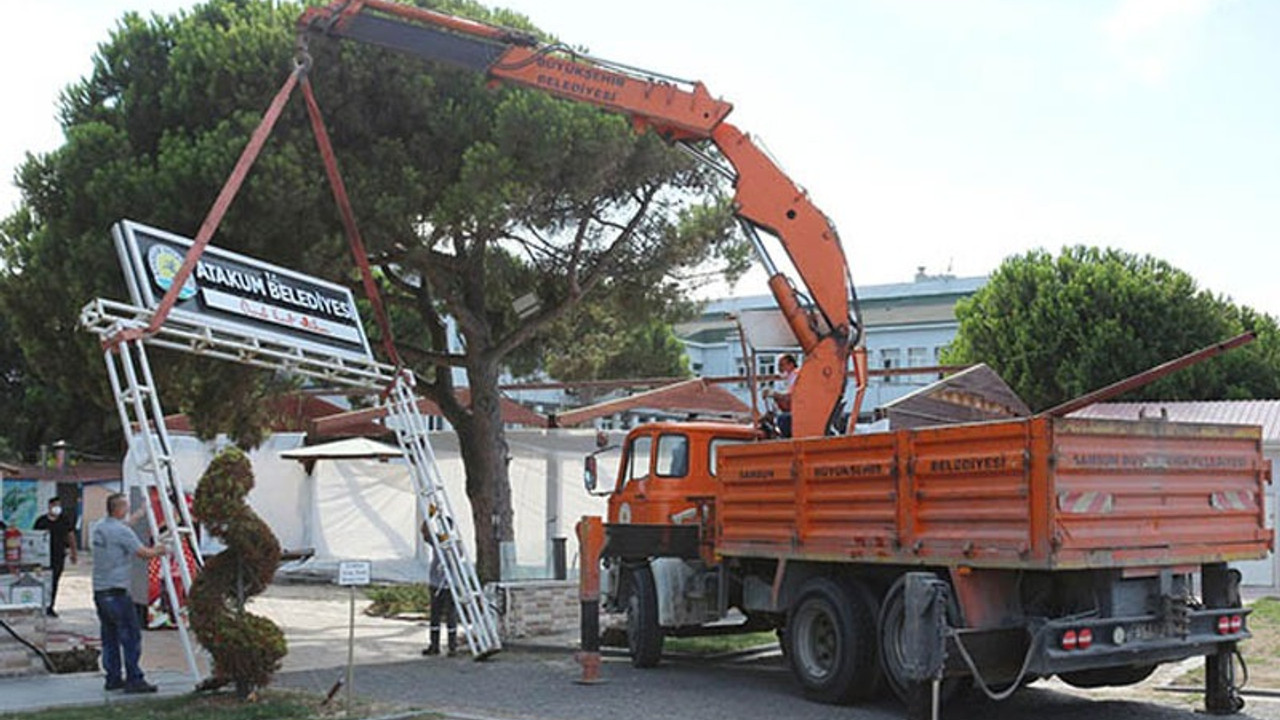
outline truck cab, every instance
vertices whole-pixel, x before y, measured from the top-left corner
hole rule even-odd
[[[718,485],[715,475],[717,454],[724,446],[754,441],[759,437],[758,431],[750,426],[707,422],[662,422],[642,425],[628,434],[624,446],[616,483],[609,499],[608,520],[609,525],[690,525],[709,520],[713,512]]]

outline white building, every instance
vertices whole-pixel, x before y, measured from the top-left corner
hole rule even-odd
[[[858,291],[871,370],[937,366],[944,348],[954,339],[958,328],[954,305],[983,287],[987,277],[929,276],[922,270],[911,283],[862,286]],[[789,333],[784,329],[772,294],[712,300],[697,320],[677,326],[676,333],[685,344],[693,373],[705,377],[744,376],[751,356],[754,355],[757,376],[775,375],[778,357],[785,352],[801,355]],[[864,402],[863,413],[870,413],[878,407],[938,379],[937,373],[919,375],[872,377]],[[727,385],[745,402],[751,402],[745,382]],[[745,326],[750,346],[744,351],[740,330]]]

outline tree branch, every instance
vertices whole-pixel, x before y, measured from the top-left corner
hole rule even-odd
[[[562,316],[587,293],[607,277],[607,271],[613,259],[632,237],[657,193],[658,185],[648,185],[639,206],[625,227],[599,257],[594,265],[587,273],[584,280],[580,277],[578,261],[587,230],[587,220],[582,221],[575,236],[572,254],[573,260],[566,277],[570,287],[569,293],[562,302],[542,310],[529,317],[509,334],[494,344],[492,354],[499,359],[515,349],[547,325]]]

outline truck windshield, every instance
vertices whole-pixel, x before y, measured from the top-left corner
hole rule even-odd
[[[658,441],[656,463],[656,475],[660,477],[677,478],[685,477],[688,473],[689,465],[689,442],[687,436],[676,434],[664,434],[659,437]]]
[[[645,435],[634,438],[628,446],[627,455],[627,469],[624,479],[624,484],[647,477],[649,473],[652,440],[651,436]]]

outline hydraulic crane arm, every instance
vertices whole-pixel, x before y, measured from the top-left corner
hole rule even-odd
[[[343,0],[324,7],[312,7],[299,19],[299,39],[304,44],[311,33],[355,40],[476,71],[492,79],[544,91],[558,97],[590,104],[626,115],[639,130],[649,129],[680,145],[711,141],[733,168],[728,174],[735,187],[735,212],[770,275],[769,286],[806,357],[792,395],[793,430],[796,437],[825,435],[839,412],[851,352],[855,354],[854,372],[859,394],[852,410],[855,418],[866,376],[860,329],[846,257],[834,227],[792,180],[744,133],[725,120],[733,106],[711,96],[702,83],[683,81],[576,54],[564,46],[543,44],[529,34],[385,0]],[[778,271],[760,239],[759,229],[777,236],[797,271],[812,309],[787,277]]]

